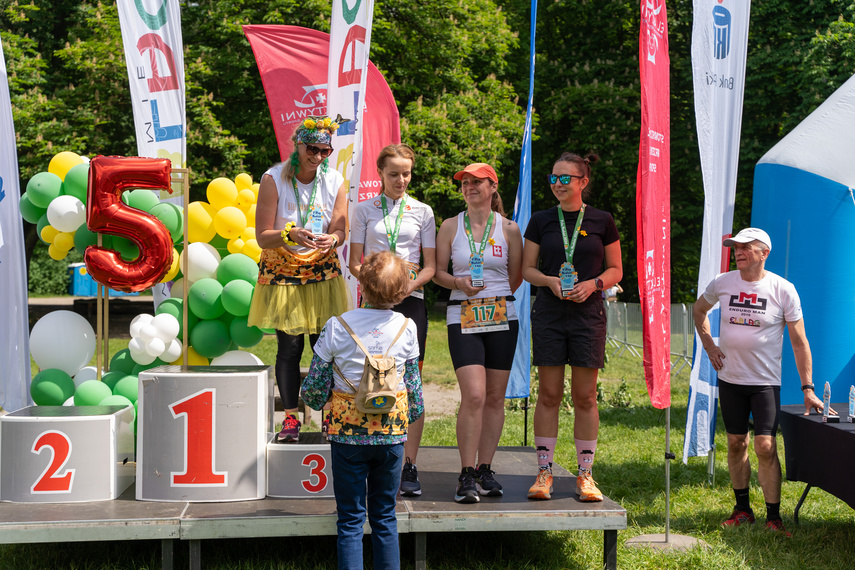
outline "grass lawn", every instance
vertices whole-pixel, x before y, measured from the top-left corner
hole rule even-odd
[[[787,538],[767,532],[763,527],[764,507],[755,469],[751,483],[751,500],[759,521],[752,528],[722,529],[719,523],[729,515],[734,501],[727,472],[725,438],[720,420],[716,441],[720,447],[715,463],[715,486],[707,485],[707,459],[693,457],[687,467],[679,460],[671,462],[671,533],[689,535],[706,541],[710,548],[681,553],[664,553],[626,547],[624,542],[633,536],[665,532],[665,412],[650,407],[640,360],[626,354],[610,359],[602,375],[601,427],[594,473],[602,491],[628,511],[628,529],[618,533],[618,564],[620,568],[728,569],[798,569],[830,566],[851,567],[855,548],[855,517],[848,505],[821,490],[813,489],[800,512],[801,523],[795,526],[791,515],[805,484],[783,481],[782,516],[793,537]],[[428,536],[427,561],[430,568],[450,569],[467,568],[490,569],[600,568],[602,561],[602,531],[559,531],[514,533],[453,533]],[[335,537],[204,541],[203,548],[204,568],[253,570],[335,568]],[[47,568],[114,569],[159,567],[159,543],[98,543],[0,546],[0,568]],[[424,377],[426,382],[455,383],[446,345],[443,316],[432,315]],[[672,377],[671,451],[681,457],[688,392],[688,370]],[[572,408],[562,412],[556,462],[573,469],[575,458],[572,442]],[[433,420],[425,426],[424,445],[455,445],[454,417]],[[509,409],[500,445],[521,445],[523,438],[523,412]],[[267,364],[275,358],[275,338],[267,337],[254,351]],[[413,538],[402,534],[402,561],[405,568],[413,567]],[[783,464],[783,441],[779,434],[778,443]],[[529,419],[528,439],[534,441]],[[180,555],[176,567],[187,562]]]

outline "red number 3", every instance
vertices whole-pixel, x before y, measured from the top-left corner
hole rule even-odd
[[[121,195],[125,190],[133,188],[164,189],[171,192],[170,177],[171,163],[168,159],[110,157],[99,156],[92,159],[90,165],[88,194],[87,227],[94,232],[116,235],[135,241],[141,253],[135,261],[125,262],[117,252],[91,245],[85,251],[84,258],[87,269],[95,281],[120,291],[137,292],[150,288],[162,278],[172,263],[172,241],[169,231],[156,217],[121,202]]]

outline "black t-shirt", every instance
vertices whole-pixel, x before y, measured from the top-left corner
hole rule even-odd
[[[595,278],[602,273],[605,258],[604,247],[619,240],[619,236],[613,217],[607,212],[586,205],[585,212],[573,257],[573,263],[578,275],[579,282]],[[561,207],[554,207],[547,210],[536,212],[531,216],[524,238],[540,245],[540,269],[546,276],[558,276],[561,265],[565,262],[564,245],[557,212]],[[568,234],[568,242],[572,241],[572,236],[579,212],[563,212]]]

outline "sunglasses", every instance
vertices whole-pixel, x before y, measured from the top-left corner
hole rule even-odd
[[[548,179],[550,184],[554,184],[559,181],[565,185],[570,184],[573,178],[577,178],[581,179],[585,176],[576,175],[562,174],[563,175],[549,174]]]
[[[319,154],[324,158],[328,157],[333,152],[334,148],[321,148],[313,145],[305,144],[306,151],[308,155],[313,156]]]

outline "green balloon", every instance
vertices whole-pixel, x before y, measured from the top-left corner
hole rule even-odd
[[[227,352],[231,344],[231,340],[229,334],[229,330],[222,321],[215,319],[213,320],[202,320],[194,327],[190,333],[190,344],[196,351],[200,355],[207,358],[214,358]]]
[[[156,315],[163,313],[171,314],[173,316],[178,320],[179,326],[179,332],[177,338],[183,340],[183,316],[182,314],[183,300],[178,298],[170,298],[163,301],[158,307],[155,312]],[[191,312],[188,312],[188,327],[191,331],[200,318]]]
[[[249,314],[250,306],[254,289],[254,285],[240,279],[236,279],[226,284],[223,288],[221,299],[224,307],[227,312],[236,316],[245,316]]]
[[[246,348],[254,346],[263,339],[264,333],[261,329],[253,326],[248,326],[246,317],[237,317],[230,323],[230,334],[233,341],[240,347]]]
[[[219,318],[218,316],[218,320],[222,321],[226,326],[228,328],[235,317],[235,316],[230,313],[226,312],[224,312]]]
[[[46,208],[39,207],[32,203],[26,191],[19,199],[19,209],[23,219],[31,224],[37,224],[44,215],[46,218]]]
[[[125,191],[122,196],[122,201],[128,205],[148,213],[151,208],[160,203],[159,196],[152,191],[145,189],[138,189],[130,191]]]
[[[101,380],[112,391],[117,383],[128,375],[128,373],[116,370],[112,370],[107,372],[102,375]]]
[[[85,251],[85,248],[89,246],[93,246],[97,245],[97,234],[88,229],[87,224],[82,224],[74,234],[74,247],[81,252]],[[103,237],[107,237],[106,233]]]
[[[121,372],[125,374],[131,374],[132,370],[136,363],[133,360],[129,349],[123,349],[114,354],[110,362],[110,370]]]
[[[66,195],[70,195],[76,197],[85,205],[87,202],[89,163],[82,163],[76,165],[67,172],[63,182],[63,191]]]
[[[103,399],[98,405],[105,406],[122,406],[126,407],[129,406],[134,409],[134,421],[136,418],[136,410],[134,402],[130,401],[127,397],[120,395],[112,395]]]
[[[262,328],[260,329],[264,334],[268,334],[272,335],[276,334],[276,329],[274,328]]]
[[[123,378],[116,384],[113,390],[113,394],[123,396],[134,403],[138,400],[138,377],[131,375]]]
[[[176,205],[168,202],[160,202],[152,207],[149,211],[150,214],[158,218],[169,231],[173,242],[181,241],[183,238],[183,210]]]
[[[53,199],[59,196],[62,190],[62,180],[55,174],[48,172],[40,172],[32,177],[28,182],[26,192],[31,202],[37,207],[47,209]]]
[[[146,370],[167,364],[169,364],[158,358],[156,358],[152,363],[144,365],[137,364],[134,367],[131,374],[136,377],[142,372]]]
[[[112,236],[112,248],[119,253],[123,260],[128,261],[132,261],[139,257],[140,252],[136,243],[126,238],[118,236]]]
[[[253,285],[257,282],[259,270],[258,264],[248,256],[240,253],[226,255],[221,261],[217,269],[217,280],[224,285],[237,279],[245,281]]]
[[[201,319],[215,319],[221,316],[225,311],[221,299],[223,287],[217,280],[210,278],[204,278],[192,284],[188,292],[188,302],[189,310]]]
[[[78,386],[74,394],[74,405],[87,406],[97,405],[105,398],[113,394],[106,384],[97,380],[88,380]]]
[[[74,394],[74,382],[70,375],[62,370],[56,369],[45,369],[37,374],[32,380],[30,388],[30,392],[34,402],[38,405],[47,405],[60,406],[69,398]]]
[[[49,225],[49,221],[46,214],[45,214],[38,220],[37,224],[37,232],[39,240],[43,243],[48,244],[51,242],[46,242],[41,236],[43,228]]]

